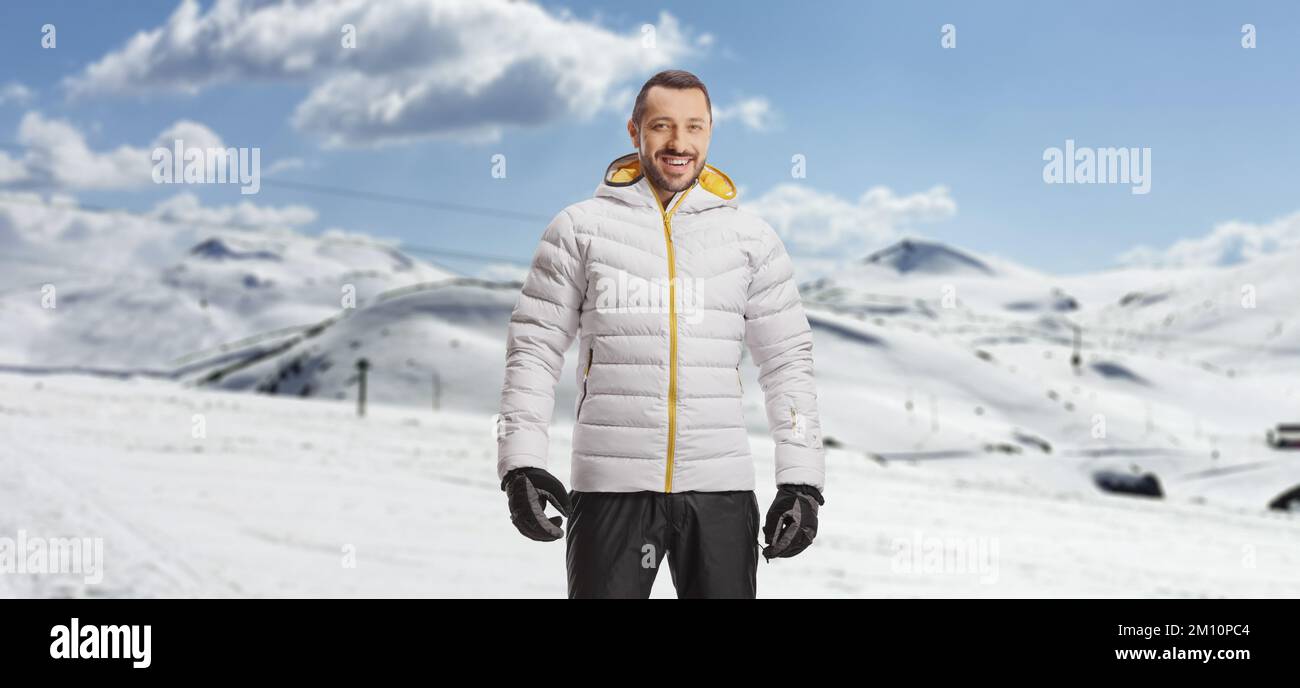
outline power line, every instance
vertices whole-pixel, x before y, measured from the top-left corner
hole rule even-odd
[[[444,211],[529,222],[548,222],[551,218],[537,214],[515,211],[494,207],[443,201],[389,193],[277,179],[262,179],[261,184],[293,190],[319,194]],[[27,148],[15,142],[0,142],[0,147],[21,152]]]
[[[433,200],[408,196],[286,180],[264,179],[260,183],[287,189],[333,196],[339,196],[371,201],[513,220],[544,223],[550,220],[545,216],[496,208]],[[499,262],[527,268],[531,263],[515,258],[461,251],[455,251],[429,246],[402,244],[401,249],[408,252],[465,260],[488,262]],[[73,209],[102,214],[122,213],[165,223],[180,224],[218,229],[233,229],[243,231],[257,230],[256,227],[225,224],[186,219],[174,220],[162,217],[144,215],[123,209],[108,208],[91,204],[78,203]],[[14,142],[0,142],[0,148],[22,151],[26,148]],[[49,207],[61,207],[56,204],[42,202],[29,204]],[[0,199],[6,201],[25,202],[17,199]]]
[[[507,210],[496,208],[418,198],[414,197],[324,185],[273,179],[263,179],[261,184],[301,191],[402,205],[447,211],[531,222],[548,222],[550,218],[535,214]]]

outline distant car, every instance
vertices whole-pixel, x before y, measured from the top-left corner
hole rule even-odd
[[[1268,430],[1266,434],[1266,440],[1268,445],[1276,449],[1300,449],[1300,424],[1291,423],[1293,424],[1278,424],[1275,429]]]

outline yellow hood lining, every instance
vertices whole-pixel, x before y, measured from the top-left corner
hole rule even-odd
[[[643,176],[638,153],[631,153],[614,160],[608,167],[605,177],[605,184],[612,186],[629,186],[638,182]],[[731,179],[720,170],[707,163],[698,178],[700,186],[724,200],[730,200],[736,197],[737,191]]]

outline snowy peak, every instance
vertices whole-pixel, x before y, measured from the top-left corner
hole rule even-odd
[[[274,251],[232,245],[232,241],[228,238],[212,237],[196,245],[190,250],[190,254],[199,258],[213,261],[236,260],[265,260],[278,261],[282,260],[282,256]]]
[[[935,275],[976,275],[993,276],[997,273],[981,260],[941,243],[915,239],[905,239],[872,254],[862,260],[862,264],[890,269],[901,275],[912,274]]]
[[[30,325],[0,333],[0,361],[48,365],[162,369],[179,360],[202,360],[227,343],[320,322],[346,308],[365,305],[392,290],[453,278],[451,273],[402,253],[398,247],[368,237],[335,231],[313,236],[286,230],[228,230],[179,236],[170,231],[145,237],[129,248],[131,254],[141,256],[139,268],[94,280],[76,276],[60,281],[58,312],[44,310],[37,299],[30,299],[6,316]],[[100,252],[114,262],[111,251],[126,248],[109,245]]]
[[[375,281],[381,289],[449,278],[450,273],[408,257],[395,247],[363,237],[329,232],[322,236],[310,236],[286,232],[224,232],[211,235],[192,247],[182,261],[170,267],[167,273],[175,275],[183,273],[204,275],[212,287],[247,285],[246,274],[256,273],[259,282],[270,281],[283,285],[342,284]]]

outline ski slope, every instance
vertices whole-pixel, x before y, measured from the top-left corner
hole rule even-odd
[[[106,581],[90,587],[72,577],[0,574],[0,595],[204,595],[564,595],[563,544],[528,542],[511,527],[495,477],[491,416],[498,404],[508,321],[520,285],[457,277],[366,237],[281,231],[157,233],[146,225],[124,234],[111,224],[52,240],[37,217],[0,260],[13,287],[0,293],[0,537],[81,535],[105,539]],[[818,546],[795,560],[761,563],[760,594],[775,596],[904,595],[991,596],[1296,596],[1296,512],[1269,511],[1265,506],[1300,483],[1300,452],[1269,449],[1263,432],[1276,423],[1300,421],[1300,331],[1293,296],[1300,288],[1300,252],[1279,253],[1227,268],[1124,270],[1058,277],[935,242],[909,238],[800,288],[812,328],[823,433],[829,443],[826,510]],[[771,451],[756,370],[747,356],[740,367],[763,504],[773,497]],[[551,456],[553,472],[566,480],[578,355],[570,350],[557,387]],[[1101,474],[1156,477],[1165,497],[1159,500],[1104,494],[1095,480]],[[369,418],[355,418],[356,362],[368,360]],[[953,549],[938,562],[966,564],[965,571],[920,572],[934,543]],[[57,287],[58,307],[41,307],[46,284]],[[66,255],[97,255],[99,266],[73,265]],[[342,566],[347,546],[355,546],[357,568]],[[201,413],[208,437],[190,436]],[[972,565],[996,560],[996,576]],[[666,574],[655,595],[672,595]]]
[[[3,596],[410,596],[561,597],[565,594],[563,542],[535,543],[514,531],[494,473],[495,447],[488,415],[377,404],[360,420],[351,403],[187,388],[170,381],[4,373],[0,375],[0,535],[104,538],[104,581],[89,586],[77,575],[0,575]],[[829,451],[827,499],[816,544],[795,559],[760,562],[758,592],[761,597],[918,596],[989,597],[1292,597],[1300,595],[1300,519],[1294,514],[1206,501],[1153,500],[1107,495],[1068,480],[1030,479],[1015,464],[1029,457],[938,461],[876,460],[858,451]],[[755,435],[753,441],[763,509],[773,497],[770,440]],[[568,481],[568,426],[553,428],[551,466],[560,479]],[[667,572],[657,578],[654,597],[674,596]],[[195,414],[201,414],[207,437],[194,439]],[[356,567],[343,566],[347,546],[354,547]]]

